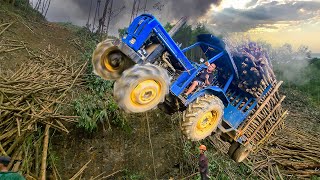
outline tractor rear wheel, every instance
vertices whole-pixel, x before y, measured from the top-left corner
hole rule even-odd
[[[166,70],[160,67],[150,64],[141,65],[137,64],[130,68],[124,71],[121,77],[115,82],[114,87],[114,96],[118,104],[121,108],[127,112],[132,113],[144,112],[157,107],[157,105],[165,100],[165,96],[169,93],[170,78]]]
[[[197,141],[205,138],[210,135],[214,131],[215,131],[218,126],[222,120],[224,106],[222,102],[218,97],[211,95],[207,95],[197,98],[193,103],[189,104],[187,109],[184,111],[182,127],[182,131],[185,136],[189,139],[193,141]]]
[[[124,70],[130,67],[134,64],[130,59],[119,50],[117,46],[113,45],[114,40],[110,39],[107,39],[107,40],[100,42],[97,46],[92,56],[92,62],[95,75],[96,74],[106,80],[114,80],[119,78]]]

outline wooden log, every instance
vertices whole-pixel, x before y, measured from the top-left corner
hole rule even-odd
[[[276,106],[274,108],[270,113],[261,123],[255,130],[251,136],[251,138],[250,136],[245,144],[245,146],[250,142],[255,135],[265,124],[268,120],[278,108],[281,104],[282,102],[285,98],[285,96],[283,96]]]
[[[1,144],[1,141],[0,143],[0,153],[1,151],[2,155],[7,156],[8,156],[8,155],[4,149]]]
[[[40,177],[41,180],[46,180],[46,173],[47,161],[48,147],[49,139],[49,135],[50,125],[46,125],[44,135],[43,147],[42,156],[41,166]]]
[[[239,127],[241,133],[239,133],[239,135],[240,137],[243,133],[244,135],[244,133],[250,124],[261,110],[262,110],[267,103],[275,92],[277,92],[277,91],[283,82],[284,81],[280,81],[273,89],[270,95],[266,98],[262,104],[251,118],[247,121],[246,125],[242,128],[243,127]]]
[[[269,138],[269,137],[274,131],[280,122],[282,122],[285,118],[287,116],[288,110],[287,110],[282,114],[281,118],[280,116],[279,118],[275,124],[273,124],[272,128],[271,128],[264,138],[262,139],[261,140],[258,144],[260,144],[264,142],[265,140]]]

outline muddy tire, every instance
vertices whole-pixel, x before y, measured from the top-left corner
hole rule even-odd
[[[192,103],[188,105],[187,109],[183,113],[182,133],[189,139],[193,141],[197,141],[205,138],[215,131],[222,120],[224,106],[222,102],[218,97],[211,95],[206,95],[202,97],[199,97]]]
[[[119,50],[117,46],[113,45],[114,40],[108,39],[107,40],[100,42],[97,46],[93,53],[92,58],[93,70],[95,74],[106,80],[115,80],[119,78],[124,70],[134,65],[133,61],[132,61]]]
[[[234,161],[239,163],[240,162],[241,162],[246,159],[249,155],[251,151],[251,148],[248,146],[244,146],[240,145],[235,151],[232,157],[232,158]]]
[[[141,65],[137,64],[130,68],[124,71],[121,77],[115,82],[114,87],[114,95],[115,99],[120,107],[125,111],[129,113],[135,113],[144,112],[156,108],[158,104],[164,102],[166,96],[169,92],[170,79],[166,70],[160,67],[150,64]]]
[[[234,153],[240,145],[238,142],[233,141],[231,144],[231,146],[229,148],[227,154],[230,155],[228,156],[232,158]]]

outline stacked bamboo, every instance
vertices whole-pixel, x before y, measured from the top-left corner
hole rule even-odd
[[[286,127],[282,132],[271,138],[269,143],[260,151],[251,157],[250,160],[252,164],[255,171],[260,172],[264,175],[266,179],[276,179],[276,176],[283,180],[283,176],[288,177],[309,178],[313,176],[320,176],[320,170],[319,172],[320,164],[320,144],[317,137],[296,129]]]
[[[272,84],[276,81],[275,76],[271,67],[270,60],[266,57],[266,53],[261,50],[258,47],[252,46],[250,51],[248,48],[240,48],[238,52],[233,52],[235,55],[235,62],[237,66],[239,72],[239,76],[240,80],[238,84],[237,83],[238,87],[244,91],[249,93],[258,99],[262,95],[265,89],[268,85]]]
[[[43,50],[33,51],[28,48],[27,44],[20,41],[7,39],[0,41],[0,47],[2,55],[16,51],[21,55],[26,53],[30,62],[21,64],[19,69],[14,72],[7,71],[0,74],[0,155],[8,155],[12,157],[12,161],[9,166],[13,170],[21,170],[28,178],[46,179],[47,160],[50,160],[48,153],[49,133],[51,128],[67,133],[69,132],[65,125],[66,123],[75,122],[76,116],[65,116],[61,113],[68,104],[70,100],[70,89],[83,83],[82,76],[86,67],[87,63],[80,64],[69,57],[59,55],[58,51],[54,50],[49,46]],[[58,174],[52,160],[51,164],[55,177]],[[45,129],[43,134],[42,129]]]
[[[272,135],[279,129],[283,128],[283,123],[288,113],[288,112],[284,110],[281,106],[282,101],[285,99],[285,96],[280,97],[278,90],[282,82],[278,82],[280,83],[275,84],[273,88],[269,90],[267,94],[260,99],[257,106],[253,110],[248,117],[244,124],[239,127],[240,132],[239,137],[242,136],[243,140],[246,142],[245,145],[251,144],[254,150],[258,150],[268,139]]]

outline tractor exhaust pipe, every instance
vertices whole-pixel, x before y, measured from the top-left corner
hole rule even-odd
[[[172,38],[176,33],[177,31],[178,33],[179,29],[185,25],[188,19],[189,18],[185,16],[181,18],[174,26],[168,33]]]

